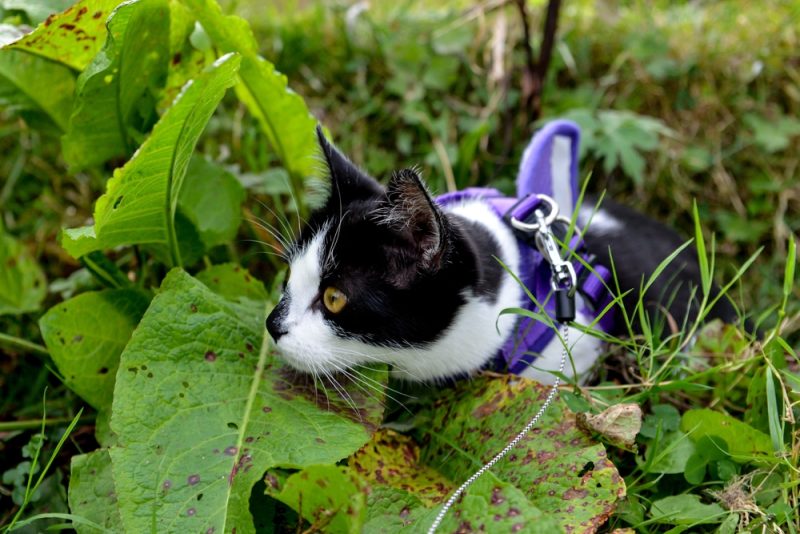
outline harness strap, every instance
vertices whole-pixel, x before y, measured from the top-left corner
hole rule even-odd
[[[530,299],[524,298],[520,306],[531,311],[545,313],[556,320],[555,299],[552,294],[550,266],[538,250],[534,241],[535,231],[530,225],[527,231],[517,230],[511,220],[529,225],[535,224],[534,212],[543,205],[541,195],[545,195],[555,201],[559,212],[568,216],[573,213],[578,195],[578,151],[580,135],[578,126],[570,121],[558,120],[549,123],[536,133],[524,153],[517,180],[517,198],[509,198],[492,188],[470,188],[436,197],[437,204],[446,205],[479,199],[488,203],[493,209],[511,228],[519,243],[520,263],[518,275],[525,288],[543,305],[541,309]],[[515,333],[504,344],[496,358],[494,368],[499,371],[507,371],[518,374],[523,372],[555,337],[555,331],[547,323],[520,316]],[[595,262],[595,258],[586,251],[580,232],[570,239],[569,248],[592,268],[586,268],[583,263],[573,258],[572,262],[577,278],[577,289],[584,301],[584,312],[598,314],[614,299],[607,288],[611,278],[610,272]],[[609,331],[614,327],[614,313],[606,313],[597,324],[602,330]],[[546,223],[555,229],[562,225],[564,231],[557,237],[563,240],[566,236],[566,225],[549,219],[545,213]]]

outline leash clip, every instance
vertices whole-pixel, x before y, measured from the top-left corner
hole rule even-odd
[[[558,214],[559,208],[556,202],[547,195],[536,194],[536,198],[540,201],[531,215],[535,222],[521,221],[514,216],[510,216],[510,223],[515,229],[527,233],[534,233],[536,247],[551,267],[552,274],[550,282],[555,295],[556,311],[556,319],[562,323],[574,320],[575,316],[575,295],[577,288],[577,277],[573,264],[561,257],[559,248],[552,231],[551,226],[554,222],[564,220]]]

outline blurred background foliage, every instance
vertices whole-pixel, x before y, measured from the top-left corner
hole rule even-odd
[[[583,176],[591,175],[590,190],[602,190],[691,234],[691,202],[696,198],[707,233],[716,233],[722,277],[763,245],[765,250],[745,281],[741,296],[745,309],[755,314],[778,300],[787,240],[800,229],[800,176],[797,171],[800,97],[800,3],[783,1],[750,2],[588,1],[563,2],[554,51],[543,92],[541,120],[567,116],[583,126]],[[510,192],[521,153],[533,129],[521,104],[526,62],[521,20],[513,2],[451,3],[409,1],[387,2],[283,2],[269,6],[243,0],[228,5],[251,21],[265,56],[274,61],[349,156],[378,177],[403,166],[422,164],[426,178],[436,191],[445,192],[450,175],[458,187],[489,184]],[[538,53],[546,1],[528,2],[533,52]],[[247,162],[257,169],[266,162]]]

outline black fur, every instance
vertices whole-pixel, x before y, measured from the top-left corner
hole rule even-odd
[[[621,228],[612,232],[604,232],[589,225],[585,233],[585,242],[588,250],[597,257],[599,263],[611,270],[612,264],[622,291],[632,289],[623,301],[626,310],[631,313],[639,299],[640,289],[660,263],[686,242],[678,233],[661,223],[605,197],[602,202],[602,210],[621,223]],[[652,324],[665,328],[671,321],[679,328],[694,321],[698,314],[702,296],[700,270],[695,247],[690,246],[683,249],[664,270],[644,294],[643,302]],[[709,312],[707,319],[719,318],[726,322],[734,323],[739,319],[736,310],[724,296]],[[594,196],[586,195],[585,205],[593,206],[598,201]],[[718,295],[719,289],[713,285],[709,302]],[[667,327],[663,334],[669,334]]]
[[[394,173],[386,189],[357,168],[324,139],[318,130],[321,146],[330,172],[331,192],[325,205],[314,214],[295,246],[294,252],[299,252],[325,224],[330,226],[321,256],[332,260],[324,263],[319,292],[332,285],[348,295],[348,305],[335,315],[326,310],[319,298],[314,304],[338,335],[381,346],[422,346],[433,342],[446,331],[464,302],[463,293],[465,289],[494,300],[503,270],[492,257],[499,254],[499,247],[489,232],[470,222],[442,212],[435,204],[415,170],[407,169]],[[280,323],[288,306],[284,296],[268,318],[267,327],[275,340],[285,333]]]
[[[491,234],[481,225],[441,211],[434,202],[416,171],[407,169],[394,173],[385,189],[330,145],[318,128],[319,141],[330,173],[331,191],[326,204],[314,213],[296,244],[294,252],[301,251],[324,226],[329,226],[322,254],[325,259],[318,296],[314,304],[338,336],[381,346],[423,346],[434,341],[446,331],[464,302],[463,294],[467,290],[494,303],[505,272],[495,258],[499,256],[499,245]],[[669,228],[624,206],[605,199],[601,209],[623,224],[621,229],[609,232],[597,230],[590,225],[585,234],[586,246],[606,268],[615,270],[622,291],[632,290],[624,301],[627,310],[634,310],[641,284],[684,240]],[[686,248],[647,291],[644,301],[652,321],[666,324],[665,317],[671,317],[680,329],[685,320],[693,321],[698,312],[700,279],[697,259],[693,248]],[[348,304],[337,314],[327,312],[320,297],[328,285],[336,287],[348,295]],[[282,323],[288,304],[285,295],[267,319],[268,330],[276,340],[285,333]],[[737,320],[735,308],[722,298],[710,315],[731,322]],[[596,199],[586,198],[585,205],[593,205]]]

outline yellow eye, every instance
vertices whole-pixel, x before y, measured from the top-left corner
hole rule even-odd
[[[343,292],[336,288],[332,287],[327,287],[323,294],[323,302],[328,311],[335,314],[340,312],[343,309],[347,302],[347,297]]]

